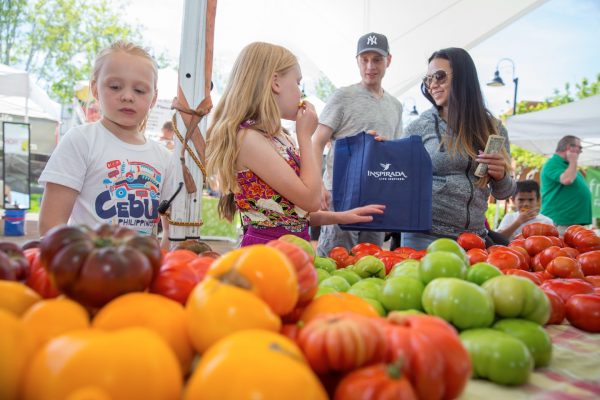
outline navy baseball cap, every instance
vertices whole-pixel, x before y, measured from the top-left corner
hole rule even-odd
[[[357,48],[357,56],[365,52],[374,51],[384,56],[389,56],[389,48],[388,41],[386,36],[382,34],[372,32],[364,35],[360,37],[358,41]]]

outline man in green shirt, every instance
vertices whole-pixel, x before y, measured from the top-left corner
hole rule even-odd
[[[589,225],[592,221],[592,211],[591,192],[582,174],[578,170],[578,161],[579,155],[582,151],[581,140],[574,136],[569,135],[562,138],[558,143],[555,154],[543,165],[541,173],[541,187],[542,207],[540,213],[547,216],[553,220],[561,236],[569,225]]]

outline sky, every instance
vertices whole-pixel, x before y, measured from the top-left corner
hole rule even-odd
[[[512,107],[514,89],[512,69],[514,63],[515,76],[519,78],[518,100],[541,101],[552,95],[555,89],[563,90],[567,81],[573,86],[584,78],[592,80],[600,73],[600,0],[550,0],[468,51],[475,61],[487,106],[494,115],[499,115]],[[176,66],[179,56],[183,0],[132,0],[124,15],[130,22],[143,25],[142,33],[149,45],[158,50],[166,53]],[[416,86],[400,97],[408,110],[415,103],[420,113],[430,106]],[[213,71],[227,76],[236,54],[221,54],[216,47]],[[177,76],[173,73],[159,77],[160,97],[169,98],[174,95]],[[500,74],[506,85],[499,88],[486,85],[493,77],[498,61],[507,57],[514,62],[504,61],[499,64]],[[243,0],[221,0],[217,8],[217,22],[224,4]],[[240,18],[240,27],[244,26],[244,16],[228,14],[228,18]],[[241,27],[237,35],[245,35]],[[253,29],[250,22],[245,29]]]

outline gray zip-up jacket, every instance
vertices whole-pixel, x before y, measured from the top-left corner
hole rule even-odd
[[[456,237],[461,233],[467,231],[473,232],[484,237],[487,233],[485,226],[485,213],[488,207],[488,198],[491,193],[496,199],[505,199],[511,196],[516,188],[516,184],[508,172],[504,178],[498,181],[491,179],[486,187],[481,188],[476,185],[479,178],[474,175],[477,163],[472,159],[458,155],[454,159],[446,148],[440,148],[441,135],[445,134],[447,127],[446,121],[441,120],[437,108],[433,107],[420,115],[420,117],[409,125],[405,131],[405,135],[417,135],[422,137],[423,143],[432,160],[433,181],[432,194],[432,234],[438,236],[445,236]],[[510,153],[508,137],[506,129],[498,121],[500,128],[498,132],[506,138],[505,142],[506,150]]]

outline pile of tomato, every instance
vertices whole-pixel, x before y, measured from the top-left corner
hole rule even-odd
[[[511,274],[528,278],[543,289],[552,304],[552,314],[548,324],[561,324],[565,318],[575,327],[591,332],[600,332],[600,238],[593,231],[577,225],[569,227],[561,239],[555,226],[541,223],[533,223],[525,226],[522,233],[506,246],[492,246],[487,249],[481,238],[471,233],[464,233],[456,240],[466,250],[471,264],[486,262],[498,267],[504,274]]]

